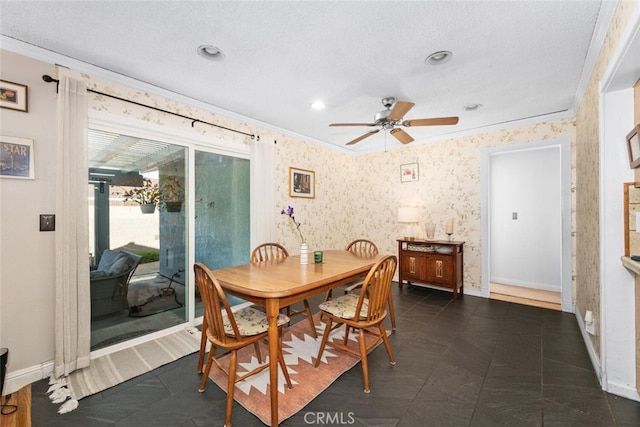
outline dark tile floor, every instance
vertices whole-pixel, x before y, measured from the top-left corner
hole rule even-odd
[[[405,285],[402,290],[394,287],[394,299],[399,329],[390,337],[397,364],[390,367],[383,345],[370,354],[371,394],[363,394],[361,368],[359,364],[346,373],[296,415],[283,422],[283,426],[331,425],[398,426],[640,426],[640,403],[609,394],[601,390],[573,314],[468,296],[453,302],[450,293]],[[45,380],[33,384],[32,420],[34,426],[223,426],[225,394],[217,387],[209,386],[203,394],[197,392],[200,377],[196,372],[197,355],[194,354],[80,401],[79,409],[67,414],[57,415],[58,406],[49,402],[46,392],[48,386]],[[236,403],[233,414],[234,425],[246,427],[264,425],[254,416]]]

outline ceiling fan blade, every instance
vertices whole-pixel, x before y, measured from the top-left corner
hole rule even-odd
[[[401,119],[415,104],[411,102],[401,101],[397,101],[394,105],[388,117],[388,120],[393,121],[397,121]]]
[[[376,124],[374,123],[333,123],[328,126],[376,126]]]
[[[365,134],[347,143],[346,145],[352,145],[374,134],[380,131],[380,129],[378,129],[373,131],[372,131]]]
[[[407,133],[403,130],[399,128],[395,128],[390,131],[391,135],[395,137],[398,141],[404,144],[410,143],[411,142],[415,140]]]
[[[459,118],[455,116],[453,117],[449,117],[431,118],[408,120],[405,121],[401,124],[406,127],[417,126],[432,126],[449,125],[453,125],[458,124]]]

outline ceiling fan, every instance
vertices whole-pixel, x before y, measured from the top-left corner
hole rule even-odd
[[[366,133],[359,137],[348,142],[346,145],[352,145],[382,130],[389,130],[391,134],[400,142],[405,144],[415,141],[411,136],[398,126],[408,127],[415,126],[430,126],[453,125],[457,124],[459,119],[458,117],[427,118],[402,121],[403,116],[416,104],[405,101],[398,101],[393,97],[386,97],[381,100],[386,109],[379,112],[374,116],[374,123],[333,123],[328,126],[380,126],[380,128]]]

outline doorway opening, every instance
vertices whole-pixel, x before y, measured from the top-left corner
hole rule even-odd
[[[483,269],[482,292],[486,297],[529,305],[571,312],[573,308],[572,299],[571,260],[571,202],[569,141],[565,137],[557,140],[527,143],[486,149],[483,154],[482,203],[482,263]]]

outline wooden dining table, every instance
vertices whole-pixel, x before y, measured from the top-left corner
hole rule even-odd
[[[282,260],[241,265],[214,270],[213,274],[225,290],[233,295],[266,308],[269,325],[268,330],[270,383],[271,426],[277,426],[279,422],[278,417],[278,336],[277,317],[281,308],[342,285],[364,278],[371,268],[383,256],[379,255],[360,255],[344,250],[328,250],[323,252],[323,263],[300,264],[300,256],[290,256]]]

